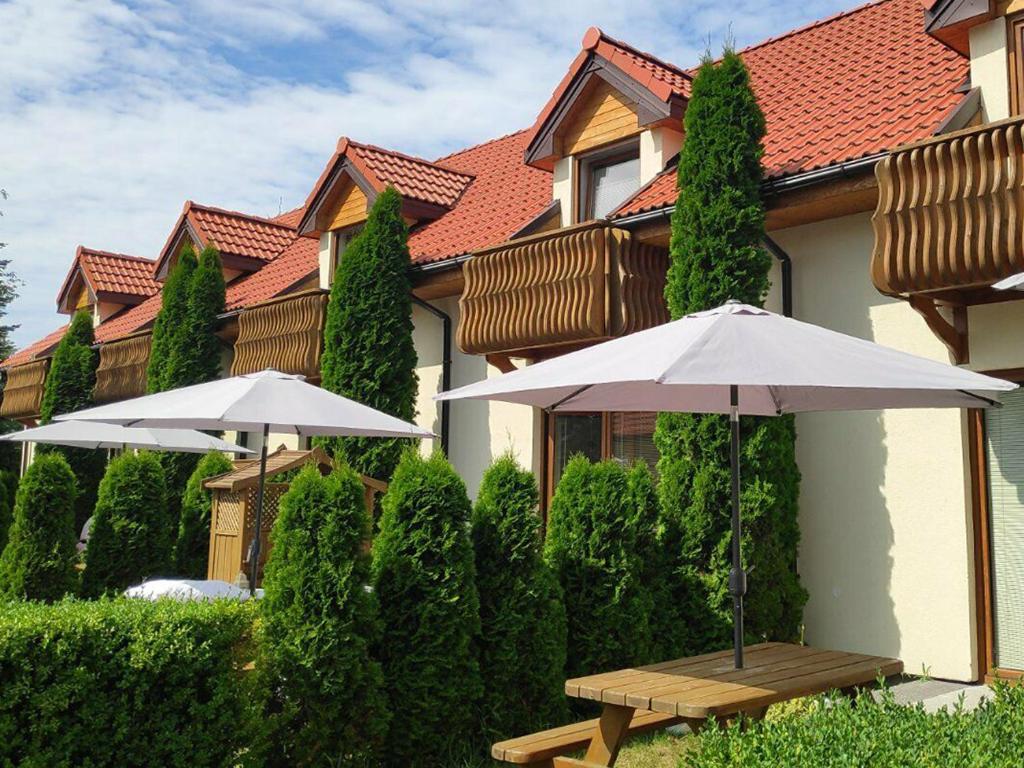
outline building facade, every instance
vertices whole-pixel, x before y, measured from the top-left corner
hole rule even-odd
[[[592,29],[532,127],[431,161],[342,137],[300,209],[269,219],[187,203],[162,252],[150,261],[81,248],[57,299],[60,312],[91,308],[101,349],[96,396],[101,402],[143,393],[151,324],[160,306],[160,286],[182,243],[215,244],[224,255],[229,307],[222,324],[225,374],[275,367],[317,379],[326,299],[335,268],[377,194],[390,185],[399,191],[410,230],[416,347],[419,360],[419,422],[436,432],[473,495],[491,460],[508,449],[537,474],[546,504],[570,455],[656,461],[653,414],[548,414],[523,406],[481,402],[434,403],[432,394],[666,321],[664,287],[677,154],[685,139],[682,126],[693,73]],[[768,308],[888,346],[1024,381],[1024,294],[992,290],[993,283],[1024,268],[1024,64],[1024,2],[880,0],[741,51],[767,121],[764,192],[774,266]],[[804,614],[810,644],[901,658],[909,670],[962,681],[1024,670],[1024,395],[1010,394],[1003,409],[986,413],[920,410],[797,416],[801,531],[800,576],[811,596]],[[0,414],[32,423],[59,330],[4,361],[7,383]]]

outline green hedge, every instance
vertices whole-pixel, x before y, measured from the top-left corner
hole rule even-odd
[[[272,547],[266,569],[260,668],[268,683],[267,758],[272,765],[372,765],[380,753],[388,727],[387,703],[380,664],[370,658],[370,646],[379,633],[376,599],[366,588],[371,573],[367,545],[371,525],[359,476],[346,466],[324,478],[316,467],[307,464],[281,499],[280,510],[272,531]]]
[[[480,662],[484,691],[481,707],[484,733],[491,742],[564,723],[569,714],[564,690],[566,646],[566,615],[559,584],[542,557],[541,520],[538,508],[538,490],[533,475],[520,467],[510,454],[499,458],[483,475],[472,519],[472,536],[475,552],[481,623]]]
[[[478,703],[481,691],[476,642],[480,627],[473,550],[469,535],[470,503],[463,482],[440,452],[427,459],[411,448],[404,453],[383,499],[379,533],[373,545],[373,576],[384,631],[376,654],[383,668],[393,716],[385,757],[386,764],[395,766],[446,765],[475,750],[480,741]]]
[[[171,567],[174,533],[167,511],[164,473],[159,460],[154,453],[142,452],[137,454],[125,453],[111,461],[101,484],[86,554],[86,567],[83,579],[83,594],[93,596],[120,591],[147,578],[167,574]]]
[[[68,463],[59,453],[38,455],[26,472],[19,485],[7,544],[0,558],[0,595],[9,599],[56,600],[77,590],[78,578],[75,568],[77,557],[74,521],[77,482]]]
[[[218,451],[212,451],[201,458],[186,485],[182,499],[174,553],[176,574],[183,577],[197,579],[207,579],[209,553],[212,492],[203,487],[203,481],[211,477],[231,471],[233,464],[226,455]]]
[[[897,705],[888,691],[877,701],[868,693],[862,693],[854,702],[844,698],[833,699],[815,698],[807,709],[749,725],[745,731],[738,726],[725,730],[711,727],[701,734],[699,747],[683,757],[681,768],[906,768],[1018,768],[1024,764],[1024,686],[998,687],[994,698],[972,713],[946,709],[929,715],[921,706]]]
[[[235,765],[254,733],[247,676],[240,669],[252,655],[249,647],[253,613],[249,605],[223,601],[204,603],[151,602],[119,599],[114,601],[9,604],[0,608],[0,765],[48,768],[79,766],[152,766],[192,768]]]

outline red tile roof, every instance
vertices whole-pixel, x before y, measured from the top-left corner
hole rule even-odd
[[[206,245],[212,244],[222,252],[268,261],[274,260],[294,237],[294,229],[270,219],[198,204],[190,201],[186,204],[189,219]]]
[[[348,140],[348,146],[369,172],[368,179],[379,191],[391,184],[402,196],[446,207],[454,205],[472,179],[472,174],[463,173],[442,165],[371,145],[363,144]]]
[[[420,263],[440,260],[499,243],[507,239],[552,203],[552,178],[549,172],[526,166],[522,158],[529,133],[522,131],[510,135],[466,149],[440,159],[445,166],[473,176],[474,180],[463,194],[457,206],[437,219],[415,229],[410,235],[409,244],[412,260]]]
[[[270,221],[294,229],[297,227],[305,211],[305,207],[299,207],[273,217]]]
[[[255,273],[239,279],[227,287],[226,306],[229,311],[271,299],[285,292],[318,271],[319,241],[309,238],[297,237],[274,261]]]
[[[881,152],[931,135],[964,96],[956,91],[968,75],[969,61],[924,33],[920,0],[881,0],[818,22],[740,52],[751,73],[752,83],[767,121],[764,162],[766,177],[772,178],[815,169]],[[669,170],[618,209],[617,217],[671,205],[675,198],[675,174]]]
[[[69,324],[64,325],[43,338],[16,352],[0,363],[0,367],[5,368],[29,362],[38,357],[44,356],[54,349],[63,337]]]
[[[150,297],[140,304],[123,311],[101,323],[95,330],[95,338],[97,342],[105,343],[121,338],[144,328],[154,321],[162,305],[162,294],[157,294]]]
[[[155,260],[87,248],[79,246],[79,262],[93,290],[97,292],[105,292],[147,297],[159,292],[161,285],[152,278]]]

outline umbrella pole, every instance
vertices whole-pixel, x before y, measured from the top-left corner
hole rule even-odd
[[[263,509],[267,455],[267,445],[269,437],[269,424],[264,424],[262,435],[259,478],[258,482],[254,526],[254,538],[251,550],[250,577],[250,595],[255,595],[257,580],[261,538],[261,522]]]
[[[729,590],[733,597],[734,639],[734,661],[736,669],[743,669],[744,633],[743,598],[746,592],[746,575],[742,568],[741,555],[740,482],[740,429],[738,395],[738,385],[730,385],[730,418],[731,438],[730,442],[731,490],[732,566],[729,577]]]

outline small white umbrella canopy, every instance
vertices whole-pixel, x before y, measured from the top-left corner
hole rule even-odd
[[[997,282],[992,287],[997,290],[1024,290],[1024,273],[1017,273]]]
[[[89,449],[102,449],[137,448],[164,451],[202,453],[220,451],[250,454],[254,451],[195,430],[127,427],[115,424],[75,421],[56,421],[46,425],[4,435],[0,439],[12,442],[29,442]]]
[[[743,666],[743,599],[747,579],[741,564],[740,542],[739,415],[769,416],[800,412],[923,407],[986,407],[998,404],[998,394],[1017,388],[1012,383],[906,353],[737,302],[730,302],[720,307],[532,365],[516,371],[437,395],[436,399],[481,399],[526,404],[552,411],[651,411],[731,414],[732,566],[729,582],[734,605],[734,651],[736,668]]]
[[[220,599],[244,601],[250,597],[249,592],[222,580],[155,579],[124,590],[125,597],[155,601],[164,597],[180,601],[210,601]],[[257,590],[258,597],[262,590]]]
[[[267,444],[269,433],[291,433],[303,436],[349,436],[403,438],[431,438],[435,435],[429,430],[389,415],[306,382],[304,377],[268,369],[261,372],[242,375],[163,392],[92,408],[56,417],[57,421],[71,420],[114,423],[129,426],[218,430],[262,431],[259,480],[254,525],[253,549],[249,556],[251,589],[255,589],[259,557],[261,522],[266,470]]]

